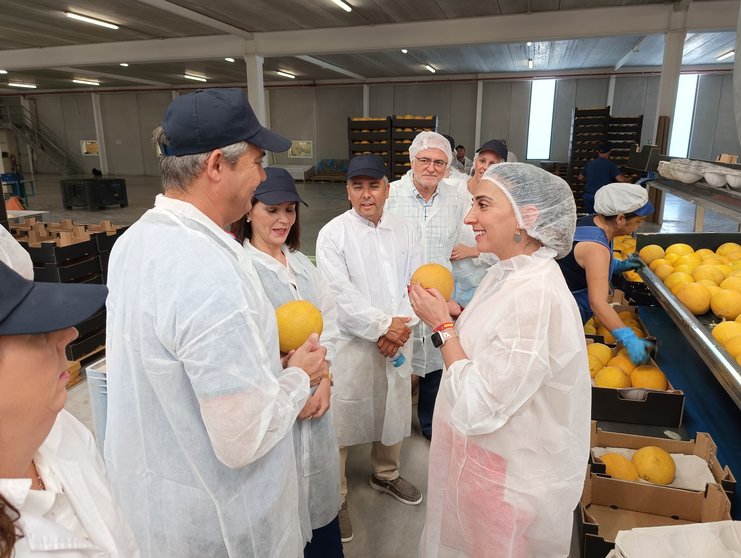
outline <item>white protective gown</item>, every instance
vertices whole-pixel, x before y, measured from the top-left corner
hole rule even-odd
[[[15,543],[13,558],[55,557],[60,558],[136,558],[140,556],[134,537],[113,497],[113,492],[106,476],[105,468],[92,435],[80,422],[67,411],[62,410],[57,417],[53,427],[34,458],[46,486],[46,491],[31,490],[31,479],[0,479],[0,492],[21,512],[17,524],[24,536]]]
[[[114,246],[110,260],[107,308],[108,421],[105,443],[106,462],[120,502],[145,556],[155,558],[216,556],[274,558],[301,557],[304,544],[298,517],[298,493],[292,431],[296,417],[310,394],[308,376],[297,367],[282,368],[279,354],[277,330],[273,309],[242,246],[191,204],[159,195],[154,206]]]
[[[435,409],[429,467],[426,523],[420,544],[421,558],[510,557],[524,558],[568,556],[571,537],[573,512],[581,494],[588,456],[591,393],[587,356],[579,312],[554,259],[555,250],[541,247],[533,256],[519,256],[493,265],[455,326],[468,359],[460,360],[444,371]]]
[[[408,171],[401,179],[390,184],[390,196],[386,203],[385,210],[390,213],[402,217],[415,227],[422,249],[422,263],[436,263],[452,270],[450,257],[463,225],[463,221],[471,206],[470,194],[464,192],[457,186],[452,185],[443,180],[438,184],[435,200],[430,208],[426,208],[420,202],[419,195],[412,180],[412,171]],[[430,342],[431,329],[427,325],[420,321],[414,331],[414,351],[413,372],[420,376],[442,368],[443,364],[439,351]]]
[[[321,418],[297,421],[293,428],[299,483],[299,512],[304,539],[310,542],[313,529],[324,527],[336,517],[340,506],[340,483],[338,446],[333,421],[333,415],[331,407]],[[293,300],[307,300],[321,310],[323,321],[323,329],[320,339],[321,345],[327,349],[326,359],[331,365],[339,335],[337,320],[337,311],[333,295],[321,274],[305,255],[297,251],[291,252],[285,244],[282,249],[287,261],[287,267],[271,256],[253,247],[249,242],[245,240],[245,250],[252,259],[267,296],[275,308]]]
[[[384,215],[377,227],[351,209],[331,221],[321,229],[317,241],[317,265],[331,289],[337,306],[340,335],[333,363],[335,385],[332,391],[332,402],[337,438],[341,447],[379,441],[386,445],[394,445],[410,434],[411,414],[411,377],[412,339],[400,349],[407,359],[405,364],[396,369],[378,350],[376,342],[388,329],[394,316],[408,316],[413,318],[410,327],[417,321],[409,303],[407,286],[412,273],[422,263],[414,229],[404,220],[392,215]]]
[[[15,239],[6,228],[0,225],[0,260],[20,275],[25,278],[32,281],[34,280],[34,273],[33,264],[29,254]]]

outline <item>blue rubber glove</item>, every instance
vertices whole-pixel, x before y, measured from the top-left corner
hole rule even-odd
[[[630,359],[635,365],[645,364],[649,359],[649,353],[653,346],[651,342],[640,338],[628,327],[623,327],[611,331],[612,335],[626,348]]]
[[[615,263],[613,273],[623,273],[632,270],[636,270],[645,267],[644,263],[637,254],[633,254],[624,260],[617,260]]]

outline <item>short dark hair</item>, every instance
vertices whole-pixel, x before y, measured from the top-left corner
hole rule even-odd
[[[598,152],[601,153],[609,153],[612,149],[612,145],[608,142],[603,142],[599,145]]]
[[[456,150],[460,148],[465,149],[465,147],[464,146],[459,144],[459,146],[458,144],[455,148]]]
[[[290,252],[294,252],[300,249],[300,232],[299,209],[299,203],[294,201],[294,207],[296,219],[284,243],[288,246]],[[239,243],[243,244],[245,239],[252,240],[252,229],[251,222],[247,221],[246,215],[231,225],[231,232]],[[253,196],[252,201],[253,208],[258,203],[263,203]]]

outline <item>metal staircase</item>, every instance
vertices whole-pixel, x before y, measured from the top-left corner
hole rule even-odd
[[[59,170],[64,175],[77,175],[85,173],[72,156],[62,147],[64,143],[57,137],[51,129],[42,123],[25,107],[18,105],[0,105],[0,128],[9,129],[16,133],[39,152],[43,153]]]

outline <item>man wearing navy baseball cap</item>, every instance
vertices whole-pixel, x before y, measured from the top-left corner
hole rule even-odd
[[[108,410],[105,457],[122,506],[145,556],[169,557],[234,556],[300,556],[305,542],[300,529],[292,425],[324,370],[324,353],[315,334],[288,359],[286,368],[281,364],[274,310],[264,292],[247,253],[224,229],[248,213],[256,187],[267,177],[261,163],[266,151],[286,151],[291,142],[261,126],[241,89],[205,89],[177,97],[166,110],[161,127],[155,129],[154,140],[162,152],[160,167],[164,193],[156,197],[155,205],[117,242],[110,257],[107,336]]]

